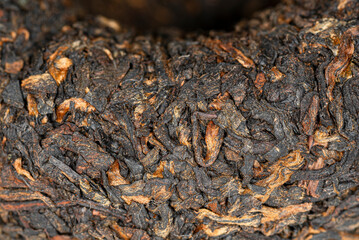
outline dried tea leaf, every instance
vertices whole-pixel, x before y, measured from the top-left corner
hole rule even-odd
[[[191,143],[190,134],[191,136],[191,130],[187,126],[181,125],[176,128],[176,131],[180,144],[187,146],[189,148],[191,148],[192,144]]]
[[[16,60],[11,62],[5,62],[5,71],[6,73],[15,74],[19,73],[22,69],[24,65],[24,61],[21,59]]]
[[[57,85],[56,83],[49,73],[43,73],[45,74],[31,76],[21,82],[21,86],[23,90],[34,95],[35,96],[45,94],[56,94],[57,90]]]
[[[90,113],[96,110],[94,106],[93,106],[82,98],[70,98],[61,103],[57,108],[56,113],[57,118],[56,121],[60,123],[61,122],[62,122],[65,115],[70,109],[71,104],[73,104],[75,109],[83,112]]]
[[[52,200],[41,193],[40,192],[36,192],[29,190],[24,190],[20,189],[15,191],[14,190],[10,191],[11,190],[0,190],[0,199],[7,201],[27,201],[34,200],[38,199],[43,201],[49,208],[55,208],[55,206]]]
[[[263,216],[261,219],[261,223],[264,224],[270,222],[276,222],[284,220],[299,213],[306,212],[311,210],[313,204],[311,203],[302,203],[304,204],[292,205],[277,209],[278,208],[273,208],[264,206],[263,205],[261,209],[255,209],[248,211],[255,213],[255,212],[259,212],[263,214]]]
[[[273,67],[268,74],[269,74],[269,77],[270,81],[274,83],[274,82],[278,82],[282,80],[283,79],[285,75],[280,71],[279,70],[277,67]]]
[[[260,93],[264,92],[263,91],[262,89],[267,80],[266,79],[264,73],[258,73],[254,82],[255,87],[259,90]]]
[[[328,145],[328,143],[338,141],[340,137],[338,134],[335,134],[331,135],[326,131],[318,130],[314,132],[313,143],[311,146],[319,145],[322,146],[327,147]]]
[[[200,133],[196,113],[192,116],[193,130],[193,145],[195,153],[195,157],[198,164],[204,167],[207,167],[213,164],[217,158],[223,141],[223,135],[224,131],[214,124],[213,121],[210,121],[207,126],[206,135],[205,140],[207,144],[207,153],[205,159],[203,159],[202,152],[202,147],[200,141],[199,143],[200,137]]]
[[[59,58],[50,63],[49,70],[49,72],[58,85],[60,85],[66,78],[68,70],[72,65],[73,63],[71,59],[64,57],[60,57],[62,58]]]
[[[219,46],[226,51],[232,54],[233,57],[242,65],[246,68],[254,68],[255,66],[254,62],[249,58],[244,55],[243,52],[238,49],[234,47],[233,47],[232,43],[229,43],[225,44],[219,43]]]
[[[173,161],[169,162],[165,161],[161,161],[159,165],[157,167],[155,171],[151,174],[147,175],[148,180],[149,179],[154,178],[164,178],[163,173],[163,172],[165,169],[167,170],[174,175],[175,174],[174,165]]]
[[[107,207],[111,205],[111,201],[107,198],[103,194],[98,191],[97,191],[92,187],[87,179],[80,179],[79,184],[81,190],[84,196],[89,199],[99,203],[104,206]]]
[[[260,223],[260,220],[259,215],[245,215],[239,218],[231,216],[223,215],[219,215],[210,211],[206,209],[200,209],[197,214],[197,218],[201,220],[205,218],[209,218],[211,220],[221,224],[235,225],[242,226],[247,226],[258,227]]]
[[[274,8],[257,13],[252,19],[239,22],[233,31],[185,32],[181,30],[162,29],[157,33],[153,31],[141,35],[105,17],[98,17],[92,22],[85,12],[83,16],[66,7],[71,1],[43,0],[39,1],[1,0],[0,5],[0,46],[1,50],[0,83],[0,239],[208,239],[357,239],[359,196],[358,168],[359,110],[358,28],[359,0],[317,0],[283,1]],[[158,4],[159,0],[151,0],[151,9],[162,20],[170,20],[167,10],[171,7],[202,10],[201,6],[209,1],[179,0],[174,4]],[[147,1],[131,1],[139,9]],[[230,7],[235,0],[229,0],[220,7]],[[111,5],[130,1],[111,0]],[[211,8],[220,14],[222,8]],[[126,4],[112,9],[123,9]],[[194,7],[196,1],[202,3]]]
[[[107,171],[108,181],[110,186],[116,186],[120,185],[129,184],[129,183],[125,178],[121,176],[119,166],[119,162],[116,160],[111,166],[109,170]]]
[[[205,162],[208,162],[210,159],[217,158],[218,155],[220,150],[221,145],[223,141],[223,139],[220,133],[220,127],[219,127],[212,122],[214,121],[210,121],[207,126],[206,131],[205,140],[207,148],[207,153],[205,158]]]
[[[255,197],[264,203],[266,202],[272,192],[278,187],[289,181],[290,178],[294,171],[302,167],[304,160],[299,150],[295,150],[287,155],[288,156],[283,157],[276,162],[271,166],[270,166],[268,170],[271,174],[266,178],[258,181],[255,185],[267,188],[265,194],[256,194]]]
[[[219,227],[212,227],[205,224],[201,224],[198,228],[197,230],[201,230],[204,231],[205,234],[210,237],[218,237],[229,234],[234,231],[239,231],[240,229],[236,227],[227,226],[223,227],[217,226]]]
[[[325,77],[328,85],[327,94],[330,101],[333,101],[333,94],[332,92],[337,81],[338,76],[345,71],[349,64],[352,56],[354,52],[354,42],[352,38],[359,35],[359,27],[356,26],[349,29],[342,36],[340,45],[338,51],[338,55],[334,59],[328,66],[325,71]]]
[[[129,205],[133,202],[131,201],[137,202],[141,204],[147,204],[151,201],[151,197],[143,196],[144,195],[132,196],[124,196],[124,195],[120,197]]]
[[[27,170],[26,170],[22,167],[21,158],[17,158],[14,162],[13,165],[15,169],[18,174],[26,176],[26,177],[32,181],[36,181],[35,180]]]
[[[27,105],[28,111],[30,116],[35,116],[37,118],[39,115],[39,113],[36,100],[35,99],[31,94],[28,94],[27,97]]]
[[[115,20],[107,18],[103,16],[97,16],[96,19],[98,21],[103,25],[107,27],[111,28],[116,31],[120,31],[121,29],[121,27],[119,23]]]
[[[312,203],[305,203],[297,205],[291,205],[283,208],[277,209],[264,206],[259,210],[252,210],[249,212],[261,212],[263,215],[261,222],[263,226],[261,230],[263,234],[267,236],[271,236],[281,231],[288,225],[293,225],[297,223],[296,215],[310,211],[312,208]]]
[[[307,181],[303,181],[300,185],[300,186],[304,186],[307,190],[307,194],[308,194],[316,198],[319,198],[319,196],[316,192],[319,182],[319,180],[311,180]],[[324,159],[323,157],[319,157],[316,162],[312,163],[308,166],[308,169],[313,170],[318,170],[324,167],[325,165]]]
[[[115,222],[114,221],[111,225],[111,229],[112,227],[121,239],[127,240],[134,239],[132,238],[138,231],[139,235],[136,236],[138,237],[142,240],[149,240],[151,239],[148,234],[144,231],[140,229],[138,229],[127,227],[123,227],[119,225]]]
[[[302,125],[304,133],[308,135],[312,135],[314,131],[318,112],[319,110],[319,95],[315,94],[308,93],[303,99],[301,105]]]

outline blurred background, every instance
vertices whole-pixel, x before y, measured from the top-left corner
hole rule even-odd
[[[274,6],[280,0],[78,0],[80,4],[80,8],[84,13],[99,14],[109,18],[113,18],[118,20],[123,24],[142,30],[152,30],[161,27],[168,27],[170,26],[180,28],[184,30],[197,30],[201,29],[205,30],[214,29],[229,30],[233,28],[233,25],[241,19],[250,17],[254,12],[270,6]]]

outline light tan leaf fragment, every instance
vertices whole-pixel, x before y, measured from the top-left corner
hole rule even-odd
[[[87,179],[83,178],[84,179],[80,179],[79,183],[81,191],[86,198],[95,201],[93,202],[97,202],[107,207],[111,205],[111,202],[103,195],[93,189]]]
[[[27,105],[28,111],[30,116],[33,116],[38,117],[39,114],[37,106],[37,103],[34,97],[30,94],[28,94],[27,97]]]
[[[151,198],[152,197],[142,196],[144,195],[130,196],[123,196],[125,195],[121,196],[121,197],[126,203],[127,204],[129,205],[133,202],[132,201],[142,204],[148,204],[150,202]]]
[[[17,158],[14,162],[13,165],[15,169],[18,174],[26,176],[26,177],[32,181],[36,181],[35,180],[28,171],[23,168],[22,165],[21,158]]]
[[[338,3],[337,9],[340,11],[344,9],[345,9],[346,5],[352,0],[339,0],[339,5]]]
[[[116,31],[120,31],[121,29],[121,27],[119,23],[115,20],[107,18],[103,16],[100,16],[96,17],[96,19],[99,23]]]
[[[73,63],[71,59],[64,57],[57,59],[50,63],[49,70],[49,72],[51,75],[55,80],[58,86],[59,85],[66,79],[66,78],[68,70],[72,65]]]
[[[230,97],[229,93],[227,92],[226,92],[222,95],[223,94],[218,94],[217,98],[216,98],[209,104],[209,108],[213,110],[222,110],[224,104]]]
[[[176,129],[176,133],[178,137],[180,144],[187,146],[190,150],[191,146],[190,137],[191,131],[187,126],[183,125],[179,125]]]
[[[213,121],[210,121],[207,126],[206,131],[205,141],[207,146],[207,153],[205,158],[205,162],[207,162],[214,158],[217,158],[221,146],[223,141],[223,137],[221,133],[220,135],[220,127],[216,125],[215,125]]]
[[[254,62],[249,58],[244,55],[243,52],[238,49],[234,47],[233,47],[232,43],[227,43],[229,44],[220,44],[219,46],[224,50],[232,54],[233,57],[242,65],[246,68],[254,68],[255,66]]]
[[[166,167],[174,176],[175,172],[174,169],[174,165],[173,161],[167,162],[169,161],[161,161],[160,163],[153,174],[146,175],[148,179],[155,178],[163,178],[163,172],[165,169]]]
[[[304,161],[303,157],[301,155],[299,149],[290,153],[286,156],[281,158],[275,163],[271,166],[270,166],[268,170],[271,174],[266,178],[257,182],[256,185],[267,188],[265,195],[258,194],[253,196],[263,202],[266,202],[272,192],[278,187],[282,185],[288,181],[295,170],[299,169],[302,165]]]
[[[5,71],[6,73],[15,74],[19,73],[23,67],[24,63],[25,62],[21,59],[18,59],[18,60],[11,62],[5,62]]]
[[[266,79],[264,73],[260,72],[261,73],[258,73],[254,82],[255,87],[258,89],[261,94],[263,90],[264,89],[262,89],[265,83],[266,83]]]
[[[118,235],[121,239],[128,240],[132,239],[133,235],[138,231],[139,231],[142,233],[141,240],[149,240],[151,239],[147,233],[144,230],[127,227],[123,227],[119,225],[115,222],[114,221],[111,225],[111,227]]]
[[[340,138],[338,134],[329,135],[328,133],[320,130],[317,130],[314,134],[313,139],[314,143],[310,146],[312,147],[316,145],[321,145],[319,146],[327,147],[329,142],[333,142],[338,140]]]
[[[49,239],[52,240],[74,240],[76,239],[72,237],[67,235],[55,235],[57,236],[53,236],[53,237]]]
[[[274,222],[282,220],[297,214],[299,213],[306,212],[310,211],[312,207],[312,203],[302,203],[304,204],[293,205],[289,205],[289,206],[277,209],[278,208],[273,208],[264,206],[263,205],[261,209],[255,209],[248,211],[254,213],[259,212],[263,214],[263,216],[261,219],[261,224],[264,224],[270,222]]]
[[[212,227],[209,226],[204,224],[202,224],[196,229],[201,230],[208,236],[211,237],[217,237],[229,234],[232,232],[237,231],[241,230],[240,229],[239,227],[230,226]]]
[[[350,62],[355,49],[353,37],[358,36],[359,34],[359,27],[357,26],[347,30],[343,35],[341,39],[338,51],[338,55],[331,61],[325,71],[325,77],[327,85],[328,85],[327,90],[327,95],[330,101],[333,101],[333,94],[332,92],[335,86],[335,83],[338,82],[338,76],[345,72],[347,67],[349,67]]]
[[[272,67],[269,73],[269,77],[271,82],[276,82],[282,80],[285,75],[281,72],[279,70],[276,66],[274,67]]]
[[[129,184],[129,182],[120,174],[119,163],[118,161],[115,161],[111,166],[109,170],[107,171],[108,181],[110,186],[116,186],[120,185]]]
[[[56,121],[58,122],[62,122],[63,118],[68,111],[69,111],[71,103],[73,103],[76,110],[80,110],[80,111],[89,113],[94,111],[96,110],[94,106],[93,106],[82,98],[71,98],[64,101],[64,102],[59,105],[56,111],[56,115],[57,117]]]
[[[197,218],[201,220],[205,218],[209,218],[211,220],[221,224],[236,225],[241,226],[245,226],[258,227],[260,223],[260,221],[259,214],[250,215],[246,214],[240,218],[227,215],[220,215],[206,209],[201,208],[198,212]]]
[[[23,80],[21,84],[23,91],[30,93],[34,95],[49,94],[56,94],[57,90],[57,87],[56,82],[49,73],[43,73],[45,74],[31,76],[26,79]]]

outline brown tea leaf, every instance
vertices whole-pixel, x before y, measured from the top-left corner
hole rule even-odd
[[[35,180],[27,170],[26,170],[22,167],[21,158],[17,158],[14,162],[13,165],[15,169],[18,174],[26,176],[26,177],[32,181],[36,181]]]
[[[352,56],[354,52],[354,44],[353,37],[359,35],[359,27],[353,27],[346,31],[342,36],[338,51],[338,55],[334,59],[328,66],[325,71],[325,77],[328,85],[327,94],[330,101],[333,101],[333,94],[332,92],[334,88],[335,84],[338,80],[337,79],[340,74],[343,73],[350,63]]]
[[[199,230],[203,230],[206,235],[210,237],[218,237],[224,235],[229,234],[234,231],[238,231],[241,230],[237,227],[227,226],[221,227],[219,226],[215,228],[207,225],[206,224],[202,224],[196,229]]]
[[[30,116],[33,116],[38,117],[39,114],[36,101],[34,97],[30,94],[28,94],[27,97],[27,105],[28,111]]]
[[[263,214],[263,216],[261,219],[261,223],[264,224],[270,222],[275,222],[286,219],[287,218],[297,214],[298,213],[306,212],[311,210],[313,204],[311,203],[304,203],[302,204],[296,205],[292,205],[285,207],[277,209],[278,208],[273,208],[264,206],[263,205],[261,209],[255,209],[249,211],[252,213],[259,212]]]
[[[205,140],[207,147],[207,153],[205,159],[206,164],[211,159],[217,158],[221,145],[221,144],[223,140],[220,133],[220,128],[211,121],[210,121],[207,126],[205,138]]]
[[[144,195],[132,196],[123,196],[125,195],[121,196],[122,199],[129,205],[130,205],[132,201],[137,202],[141,204],[148,204],[150,202],[151,198],[152,197],[142,196]]]
[[[264,92],[263,91],[262,89],[266,81],[267,81],[265,77],[264,73],[258,73],[254,82],[255,87],[259,90],[260,93]]]
[[[140,239],[143,240],[149,240],[151,239],[148,234],[144,231],[140,229],[138,229],[127,227],[123,227],[119,225],[115,222],[114,221],[111,225],[111,228],[113,228],[120,238],[126,240],[130,240],[136,232],[140,232],[142,236],[141,237]]]
[[[270,166],[268,170],[271,174],[266,178],[257,182],[256,185],[267,188],[267,192],[263,195],[259,194],[255,195],[255,197],[264,203],[266,202],[272,192],[278,187],[282,185],[288,181],[295,170],[299,169],[302,165],[305,159],[301,155],[300,150],[296,150],[286,155],[288,156],[283,157],[271,166]]]
[[[51,75],[55,80],[58,86],[59,85],[66,79],[66,78],[68,70],[72,65],[73,63],[71,59],[64,57],[57,59],[50,63],[49,70],[49,72]]]
[[[260,223],[260,218],[259,220],[258,215],[245,215],[239,218],[231,216],[223,215],[219,215],[210,211],[206,209],[200,209],[197,214],[197,218],[201,220],[205,218],[209,218],[211,220],[221,224],[236,225],[243,226],[247,226],[258,227]]]
[[[56,83],[49,73],[43,73],[45,74],[31,76],[26,79],[22,81],[21,86],[23,90],[32,94],[36,96],[39,95],[48,93],[51,94],[56,94],[57,90],[57,85]]]
[[[61,103],[57,108],[56,113],[57,118],[56,121],[58,122],[62,122],[65,115],[70,109],[71,104],[74,104],[74,108],[83,112],[89,113],[94,111],[96,110],[94,106],[93,106],[82,98],[70,98]]]
[[[232,43],[223,44],[221,43],[220,42],[219,46],[226,51],[232,54],[233,57],[242,65],[246,68],[254,68],[255,66],[254,62],[249,58],[244,55],[243,52],[238,49],[234,47],[233,47]]]
[[[119,162],[116,160],[111,166],[109,170],[107,171],[108,181],[110,186],[116,186],[125,184],[129,184],[129,183],[126,179],[121,176],[119,168]]]
[[[316,194],[316,190],[318,186],[319,182],[319,180],[311,180],[307,181],[303,181],[303,182],[299,184],[307,189],[307,194],[312,196],[316,198],[320,197],[318,196],[320,195]],[[316,162],[312,163],[308,166],[308,169],[313,170],[318,170],[324,167],[325,166],[324,159],[323,157],[319,157]]]
[[[5,72],[8,73],[12,74],[16,74],[20,72],[24,65],[24,61],[22,59],[18,59],[18,60],[11,62],[5,62]]]

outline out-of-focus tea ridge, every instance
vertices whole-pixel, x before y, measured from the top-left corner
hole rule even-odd
[[[123,24],[134,27],[141,30],[154,29],[161,27],[166,27],[171,26],[181,28],[186,30],[207,29],[229,29],[240,19],[244,17],[250,17],[254,12],[269,6],[274,6],[279,0],[187,0],[95,0],[78,0],[80,10],[85,13],[99,14],[119,20]]]

